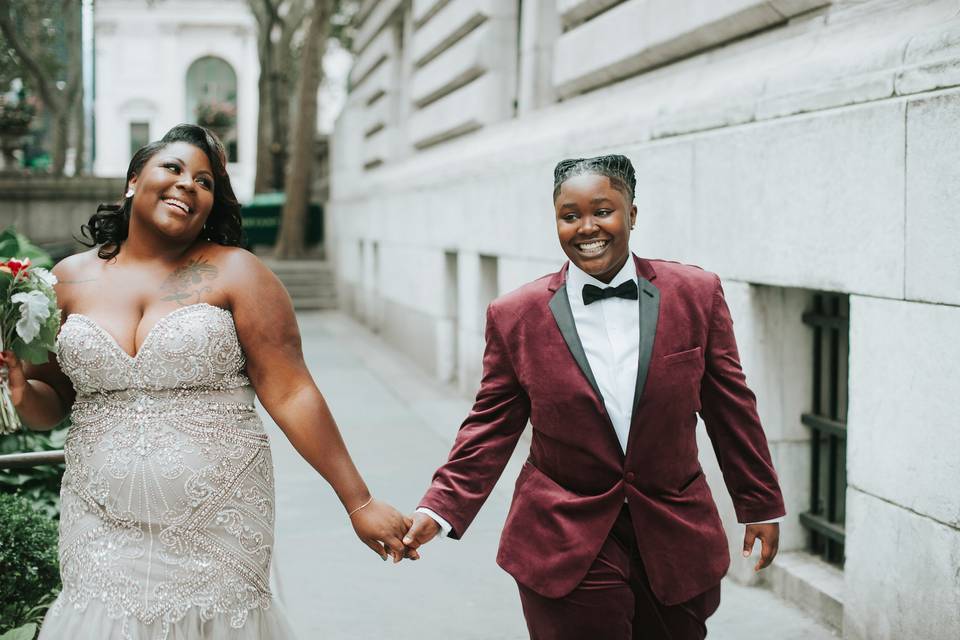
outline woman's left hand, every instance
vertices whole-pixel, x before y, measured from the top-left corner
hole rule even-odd
[[[375,499],[371,499],[370,503],[356,511],[350,518],[353,527],[357,535],[361,540],[384,560],[392,556],[396,564],[405,556],[405,548],[401,540],[413,522],[390,505]]]

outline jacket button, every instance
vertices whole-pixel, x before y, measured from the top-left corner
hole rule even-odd
[[[635,480],[635,476],[636,477],[634,472],[628,472],[625,474],[625,478],[627,481],[632,483]]]

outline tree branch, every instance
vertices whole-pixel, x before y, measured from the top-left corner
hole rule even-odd
[[[61,103],[59,94],[45,75],[38,64],[21,42],[11,19],[11,9],[9,0],[0,0],[0,29],[14,53],[20,60],[27,71],[37,84],[37,88],[43,101],[52,112],[58,113],[67,106]]]

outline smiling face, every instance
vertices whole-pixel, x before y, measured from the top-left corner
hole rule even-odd
[[[630,257],[629,241],[630,230],[635,222],[637,210],[629,201],[623,192],[613,187],[607,176],[592,174],[584,174],[570,177],[561,184],[555,200],[556,219],[559,241],[567,257],[584,272],[608,284]]]
[[[213,207],[214,201],[214,177],[209,159],[203,150],[186,142],[173,142],[156,152],[144,165],[139,174],[129,180],[128,186],[134,190],[131,214],[131,225],[143,225],[169,238],[191,242],[199,235]]]

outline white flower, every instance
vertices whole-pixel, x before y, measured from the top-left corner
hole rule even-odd
[[[45,294],[40,291],[15,293],[11,298],[12,303],[20,303],[20,317],[16,325],[16,332],[26,344],[32,342],[39,333],[41,325],[50,315],[49,300]]]
[[[45,285],[52,287],[57,284],[58,281],[56,276],[46,269],[40,268],[32,268],[27,272],[34,278]]]

